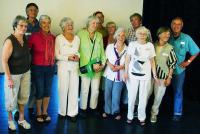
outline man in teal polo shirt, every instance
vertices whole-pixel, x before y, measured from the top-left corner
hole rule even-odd
[[[177,58],[177,63],[176,67],[174,71],[174,75],[172,81],[172,85],[174,89],[174,113],[173,120],[176,121],[180,121],[180,120],[182,116],[182,110],[183,92],[183,87],[185,76],[185,70],[198,55],[200,50],[199,51],[199,47],[197,45],[190,36],[186,34],[181,32],[181,31],[183,27],[183,22],[182,18],[178,17],[177,17],[173,19],[171,23],[172,35],[170,39],[169,43],[174,46],[174,48]],[[186,59],[186,54],[188,51],[190,55],[191,55],[189,59]]]

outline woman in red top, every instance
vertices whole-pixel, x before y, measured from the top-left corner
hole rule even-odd
[[[50,33],[51,20],[49,16],[45,15],[41,15],[39,21],[40,27],[40,31],[32,34],[28,40],[29,44],[29,48],[31,49],[32,53],[32,63],[33,67],[32,71],[33,75],[33,79],[35,83],[36,87],[36,103],[37,111],[36,120],[39,122],[47,122],[51,121],[51,119],[47,112],[47,110],[51,93],[52,83],[54,71],[54,62],[55,42],[55,36]]]

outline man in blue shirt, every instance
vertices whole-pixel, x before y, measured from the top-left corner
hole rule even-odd
[[[182,111],[183,93],[183,87],[185,76],[185,70],[198,55],[200,50],[199,51],[199,47],[197,45],[190,36],[186,34],[181,32],[181,31],[183,27],[183,22],[182,18],[178,17],[177,17],[173,19],[171,23],[172,35],[169,41],[170,44],[174,46],[174,48],[177,58],[177,63],[176,67],[174,71],[174,75],[172,81],[172,85],[174,89],[174,113],[173,120],[176,121],[180,121],[180,120],[182,116]],[[186,53],[189,53],[191,55],[189,59],[186,59]]]

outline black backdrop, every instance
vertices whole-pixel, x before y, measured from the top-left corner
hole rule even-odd
[[[152,34],[153,39],[155,42],[156,38],[156,30],[161,26],[170,26],[171,21],[174,17],[178,16],[182,17],[184,21],[184,25],[183,32],[188,34],[192,37],[199,47],[200,47],[200,0],[144,0],[143,9],[143,25],[150,29]],[[184,96],[191,100],[196,100],[200,101],[200,54],[191,65],[187,68],[186,73],[185,87],[184,92]]]

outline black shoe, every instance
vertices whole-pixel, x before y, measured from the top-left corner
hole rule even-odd
[[[58,114],[58,118],[61,119],[65,119],[65,116]]]
[[[98,109],[91,109],[91,115],[95,116],[99,116],[101,114],[96,110]]]
[[[19,111],[16,111],[14,115],[14,120],[17,121],[19,120]]]
[[[69,117],[69,120],[72,122],[76,122],[77,120],[77,116],[73,116],[75,117]]]
[[[86,118],[87,116],[87,111],[85,110],[80,109],[79,115],[83,118]]]
[[[178,122],[182,119],[182,116],[180,115],[174,115],[172,119],[173,121]]]

